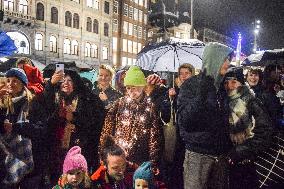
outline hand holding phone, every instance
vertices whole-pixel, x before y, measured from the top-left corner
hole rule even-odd
[[[55,72],[52,77],[51,80],[51,82],[53,85],[61,81],[62,82],[63,82],[64,76],[64,64],[56,64],[56,67]]]
[[[56,68],[55,72],[57,72],[62,71],[64,74],[64,64],[56,64]]]

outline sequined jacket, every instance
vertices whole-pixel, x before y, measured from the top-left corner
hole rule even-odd
[[[162,147],[162,138],[163,134],[161,125],[159,123],[159,118],[153,104],[149,98],[144,97],[138,102],[136,102],[127,97],[122,97],[113,104],[108,113],[105,121],[100,140],[101,143],[104,137],[104,136],[111,135],[114,137],[115,142],[119,145],[126,151],[127,159],[132,162],[139,164],[145,161],[152,161],[155,165],[160,158],[161,151]]]

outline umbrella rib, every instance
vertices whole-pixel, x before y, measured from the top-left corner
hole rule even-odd
[[[188,53],[196,56],[202,60],[202,58],[198,55],[188,51],[178,46],[177,45],[178,48]]]
[[[161,51],[158,57],[156,58],[155,59],[154,64],[152,68],[154,68],[156,65],[158,60],[161,56],[160,55],[164,54],[171,50],[172,49],[166,49],[166,51]]]

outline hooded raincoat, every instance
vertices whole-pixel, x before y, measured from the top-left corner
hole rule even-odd
[[[226,132],[226,126],[223,121],[224,120],[221,113],[216,95],[223,78],[220,74],[220,69],[224,62],[233,51],[232,49],[224,45],[217,43],[209,43],[204,50],[203,57],[203,63],[202,72],[198,75],[192,77],[184,82],[180,89],[177,106],[178,106],[177,119],[180,134],[185,144],[186,149],[198,153],[212,155],[218,155],[224,153],[227,145],[227,141],[229,138]]]

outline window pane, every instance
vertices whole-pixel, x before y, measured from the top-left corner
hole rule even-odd
[[[119,20],[115,19],[113,21],[113,31],[116,32],[118,31],[118,21]]]
[[[119,7],[118,1],[114,1],[113,8],[113,12],[116,14],[118,14],[118,5]]]
[[[125,2],[124,5],[124,14],[122,15],[127,16],[128,16],[128,6]]]
[[[50,45],[49,43],[50,47],[49,45],[50,49],[50,52],[57,52],[57,38],[55,36],[51,36],[50,39]]]
[[[103,58],[104,60],[108,60],[108,48],[107,47],[103,47]]]
[[[132,6],[129,6],[129,18],[133,19],[133,11],[134,11]]]
[[[128,34],[132,36],[133,34],[133,24],[131,23],[129,23],[128,32]]]
[[[127,52],[127,47],[128,43],[127,45],[127,39],[123,39],[123,51],[126,52]]]
[[[96,45],[92,45],[91,50],[91,57],[96,58],[98,58],[98,47]]]
[[[35,40],[35,49],[39,51],[42,51],[43,49],[43,35],[39,33],[36,33]]]
[[[117,39],[118,41],[117,37],[113,37],[113,50],[117,50]]]
[[[128,22],[124,21],[123,28],[123,33],[126,34],[128,33]]]
[[[37,6],[36,15],[36,19],[39,20],[44,21],[44,7],[42,3],[38,3]]]
[[[105,1],[104,6],[104,12],[107,14],[109,14],[109,2]]]
[[[131,53],[132,53],[132,41],[130,40],[128,40],[128,52]]]

